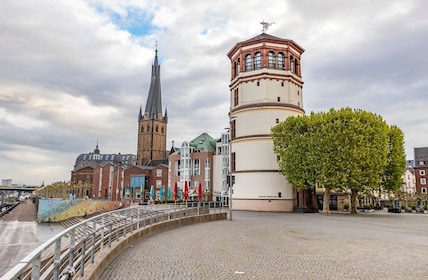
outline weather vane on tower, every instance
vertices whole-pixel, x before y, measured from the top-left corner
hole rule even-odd
[[[264,20],[261,22],[259,23],[262,24],[263,27],[262,32],[263,33],[265,33],[266,29],[267,31],[270,25],[271,27],[271,25],[275,23],[274,22],[270,23],[266,22]]]

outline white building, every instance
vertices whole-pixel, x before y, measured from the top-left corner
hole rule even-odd
[[[237,43],[228,53],[231,63],[230,102],[231,144],[231,165],[232,173],[235,177],[235,184],[233,188],[233,208],[241,210],[270,211],[278,211],[289,212],[293,211],[294,203],[293,188],[278,170],[277,155],[273,153],[273,143],[270,129],[290,116],[304,115],[302,90],[303,84],[301,73],[300,60],[304,49],[292,40],[284,39],[263,33],[255,37],[245,41]]]

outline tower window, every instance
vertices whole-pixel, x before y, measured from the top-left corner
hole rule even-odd
[[[232,165],[231,163],[232,167],[232,171],[233,173],[236,169],[236,155],[234,151],[231,155],[232,157]]]
[[[155,127],[155,131],[157,134],[158,130],[158,126]]]
[[[298,97],[300,94],[299,90],[297,93]]]
[[[275,55],[273,51],[269,51],[268,56],[268,68],[274,69],[275,67]]]
[[[284,82],[282,80],[281,85],[283,88],[284,86]]]
[[[290,71],[294,73],[294,60],[292,56],[290,56]]]
[[[241,73],[240,72],[240,67],[241,69],[240,62],[240,58],[238,58],[237,63],[237,74]]]
[[[257,82],[257,86],[260,86],[260,82],[258,80]]]
[[[144,126],[141,126],[141,131],[139,132],[144,133]]]
[[[251,54],[247,54],[245,58],[245,71],[251,71],[252,69],[252,58]]]
[[[260,69],[261,69],[261,54],[262,53],[258,52],[255,54],[254,61],[255,70]]]
[[[235,89],[234,92],[234,106],[237,106],[239,103],[239,98],[238,89]]]
[[[278,53],[277,59],[278,65],[278,69],[283,70],[285,69],[284,62],[284,57],[283,53]]]
[[[164,127],[162,125],[161,129],[161,133],[164,134]]]
[[[294,73],[298,74],[298,62],[296,58],[294,61]]]
[[[277,117],[276,119],[276,123],[278,124],[279,123],[279,119]]]
[[[280,102],[280,97],[277,97],[277,101]]]

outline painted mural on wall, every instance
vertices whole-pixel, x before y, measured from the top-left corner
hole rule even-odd
[[[57,222],[65,220],[72,217],[84,217],[89,215],[111,211],[120,208],[121,206],[120,202],[114,201],[104,201],[88,199],[82,200],[62,200],[40,199],[39,203],[38,214],[38,218],[39,222]]]

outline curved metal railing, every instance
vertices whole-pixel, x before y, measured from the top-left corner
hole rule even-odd
[[[94,262],[96,255],[101,253],[106,246],[111,247],[113,242],[118,241],[139,228],[145,227],[168,220],[177,219],[187,216],[207,214],[212,208],[214,212],[224,212],[223,206],[218,203],[214,202],[191,203],[189,202],[185,204],[167,204],[132,207],[118,210],[98,215],[74,225],[53,237],[41,245],[24,258],[13,268],[3,276],[0,280],[19,279],[67,279],[69,275],[75,273],[84,276],[85,270],[85,266]]]

